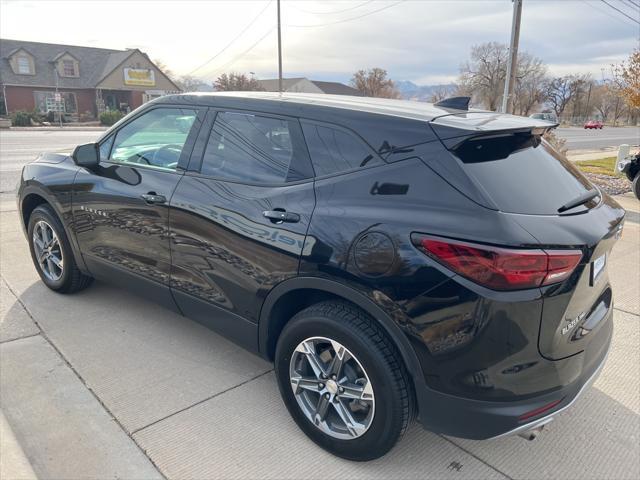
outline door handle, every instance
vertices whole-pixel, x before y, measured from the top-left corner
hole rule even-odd
[[[296,223],[300,221],[300,215],[295,213],[283,211],[284,210],[268,210],[263,212],[263,216],[268,219],[277,224],[286,222],[287,223]]]
[[[166,197],[163,195],[159,195],[154,192],[149,192],[149,193],[141,195],[141,198],[145,200],[146,203],[151,204],[162,204],[166,202]]]

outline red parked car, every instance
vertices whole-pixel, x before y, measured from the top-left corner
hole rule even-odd
[[[603,122],[595,120],[589,120],[591,121],[587,121],[584,125],[584,129],[602,129],[604,125]]]

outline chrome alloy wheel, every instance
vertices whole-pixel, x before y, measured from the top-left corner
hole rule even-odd
[[[335,438],[347,440],[357,438],[364,434],[372,424],[375,412],[375,401],[373,389],[368,375],[356,357],[346,348],[338,342],[324,337],[310,337],[301,342],[292,354],[289,372],[290,382],[297,402],[307,419],[323,432]]]
[[[51,281],[57,281],[62,277],[63,271],[63,256],[61,246],[58,238],[54,230],[47,222],[40,220],[35,225],[33,231],[33,245],[37,261],[44,275]]]

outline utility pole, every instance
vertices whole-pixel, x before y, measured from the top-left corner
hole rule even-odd
[[[590,108],[590,100],[593,83],[590,80],[589,87],[587,98],[585,116],[585,120],[588,120],[590,113],[589,106]]]
[[[505,86],[502,104],[502,112],[507,113],[511,113],[513,109],[513,94],[517,73],[517,56],[519,40],[522,6],[522,0],[512,0],[514,4],[513,8],[512,25],[510,47],[509,54],[510,54],[505,81]]]
[[[277,20],[278,42],[278,67],[279,71],[278,84],[278,90],[281,94],[283,90],[282,64],[282,60],[281,37],[281,25],[280,4],[280,0],[277,0]]]

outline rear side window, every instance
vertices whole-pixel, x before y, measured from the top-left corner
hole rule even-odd
[[[291,120],[250,114],[230,112],[219,112],[216,117],[204,154],[201,170],[202,174],[228,180],[252,183],[277,184],[300,179],[306,177],[294,168],[296,156],[303,155],[306,161],[306,155],[302,147],[299,129]]]
[[[359,168],[368,165],[374,165],[383,162],[365,142],[353,134],[341,129],[321,124],[302,122],[302,126],[316,176],[330,175]]]
[[[532,136],[522,138],[508,137],[469,141],[459,147],[455,153],[463,162],[465,171],[486,193],[494,202],[501,211],[513,213],[550,215],[557,214],[560,207],[593,188],[587,179],[571,163],[556,152],[547,144]]]

